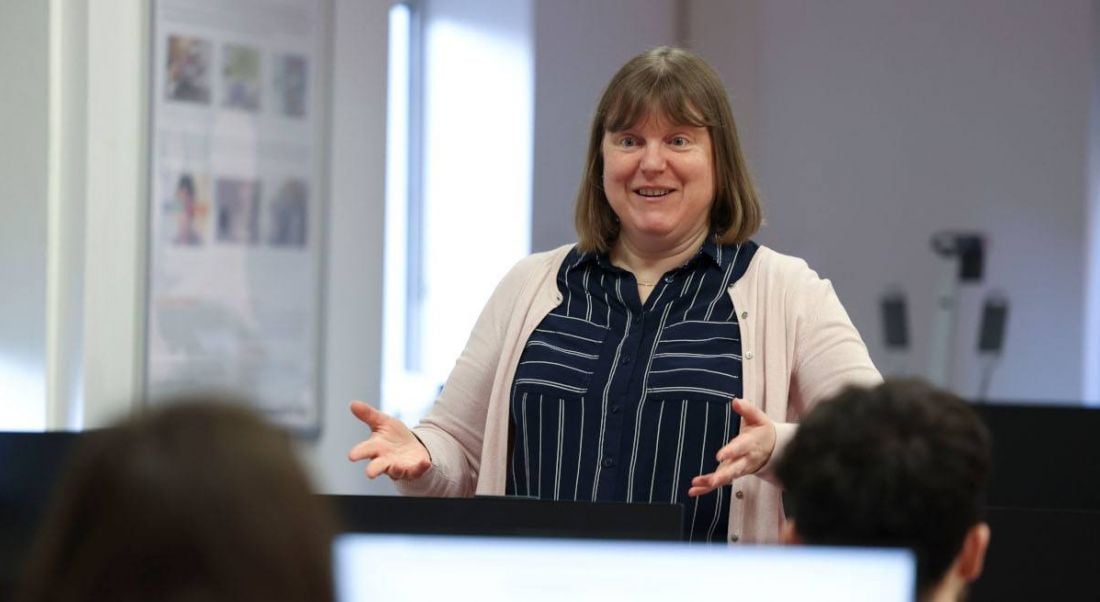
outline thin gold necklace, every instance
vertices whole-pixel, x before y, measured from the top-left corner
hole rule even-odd
[[[658,283],[656,282],[645,282],[638,280],[636,280],[637,284],[640,286],[652,287],[656,285]]]

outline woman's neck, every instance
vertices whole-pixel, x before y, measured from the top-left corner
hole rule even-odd
[[[612,263],[633,273],[639,282],[653,282],[667,272],[684,264],[696,253],[706,238],[708,230],[704,229],[694,235],[674,244],[668,245],[640,243],[622,234],[611,249],[610,258]]]

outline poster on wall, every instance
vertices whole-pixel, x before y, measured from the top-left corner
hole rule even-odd
[[[319,432],[322,391],[322,280],[325,189],[325,103],[321,101],[328,61],[326,0],[157,0],[153,9],[149,184],[148,276],[145,380],[147,396],[152,402],[199,391],[225,391],[250,401],[270,419],[300,434]]]

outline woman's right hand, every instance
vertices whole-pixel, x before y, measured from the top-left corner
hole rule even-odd
[[[409,480],[418,478],[426,472],[431,465],[431,458],[427,449],[405,424],[361,401],[353,401],[350,406],[351,412],[371,429],[372,433],[368,439],[354,446],[348,454],[349,460],[356,461],[366,459],[370,460],[365,470],[367,477],[373,479],[383,473],[395,480]]]

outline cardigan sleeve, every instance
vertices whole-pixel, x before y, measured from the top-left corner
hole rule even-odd
[[[488,406],[510,316],[516,297],[528,282],[539,261],[539,255],[533,255],[518,262],[501,281],[480,314],[467,342],[432,409],[413,430],[428,450],[432,460],[432,466],[417,480],[396,482],[397,490],[404,495],[462,497],[474,496],[478,474]]]
[[[792,403],[787,407],[798,416],[804,415],[819,401],[850,385],[872,386],[881,382],[882,378],[872,361],[862,339],[839,300],[829,280],[819,278],[815,272],[806,267],[807,275],[802,294],[792,296],[794,314],[799,321],[796,331],[792,380]]]
[[[797,430],[796,421],[816,404],[849,385],[872,386],[881,382],[882,378],[872,361],[862,339],[839,300],[830,281],[822,278],[803,261],[792,258],[788,266],[790,274],[786,279],[787,284],[781,295],[786,314],[787,342],[794,347],[790,351],[790,378],[786,421],[776,423],[776,444],[770,457],[757,474],[767,481],[778,484],[772,472],[775,463]]]

